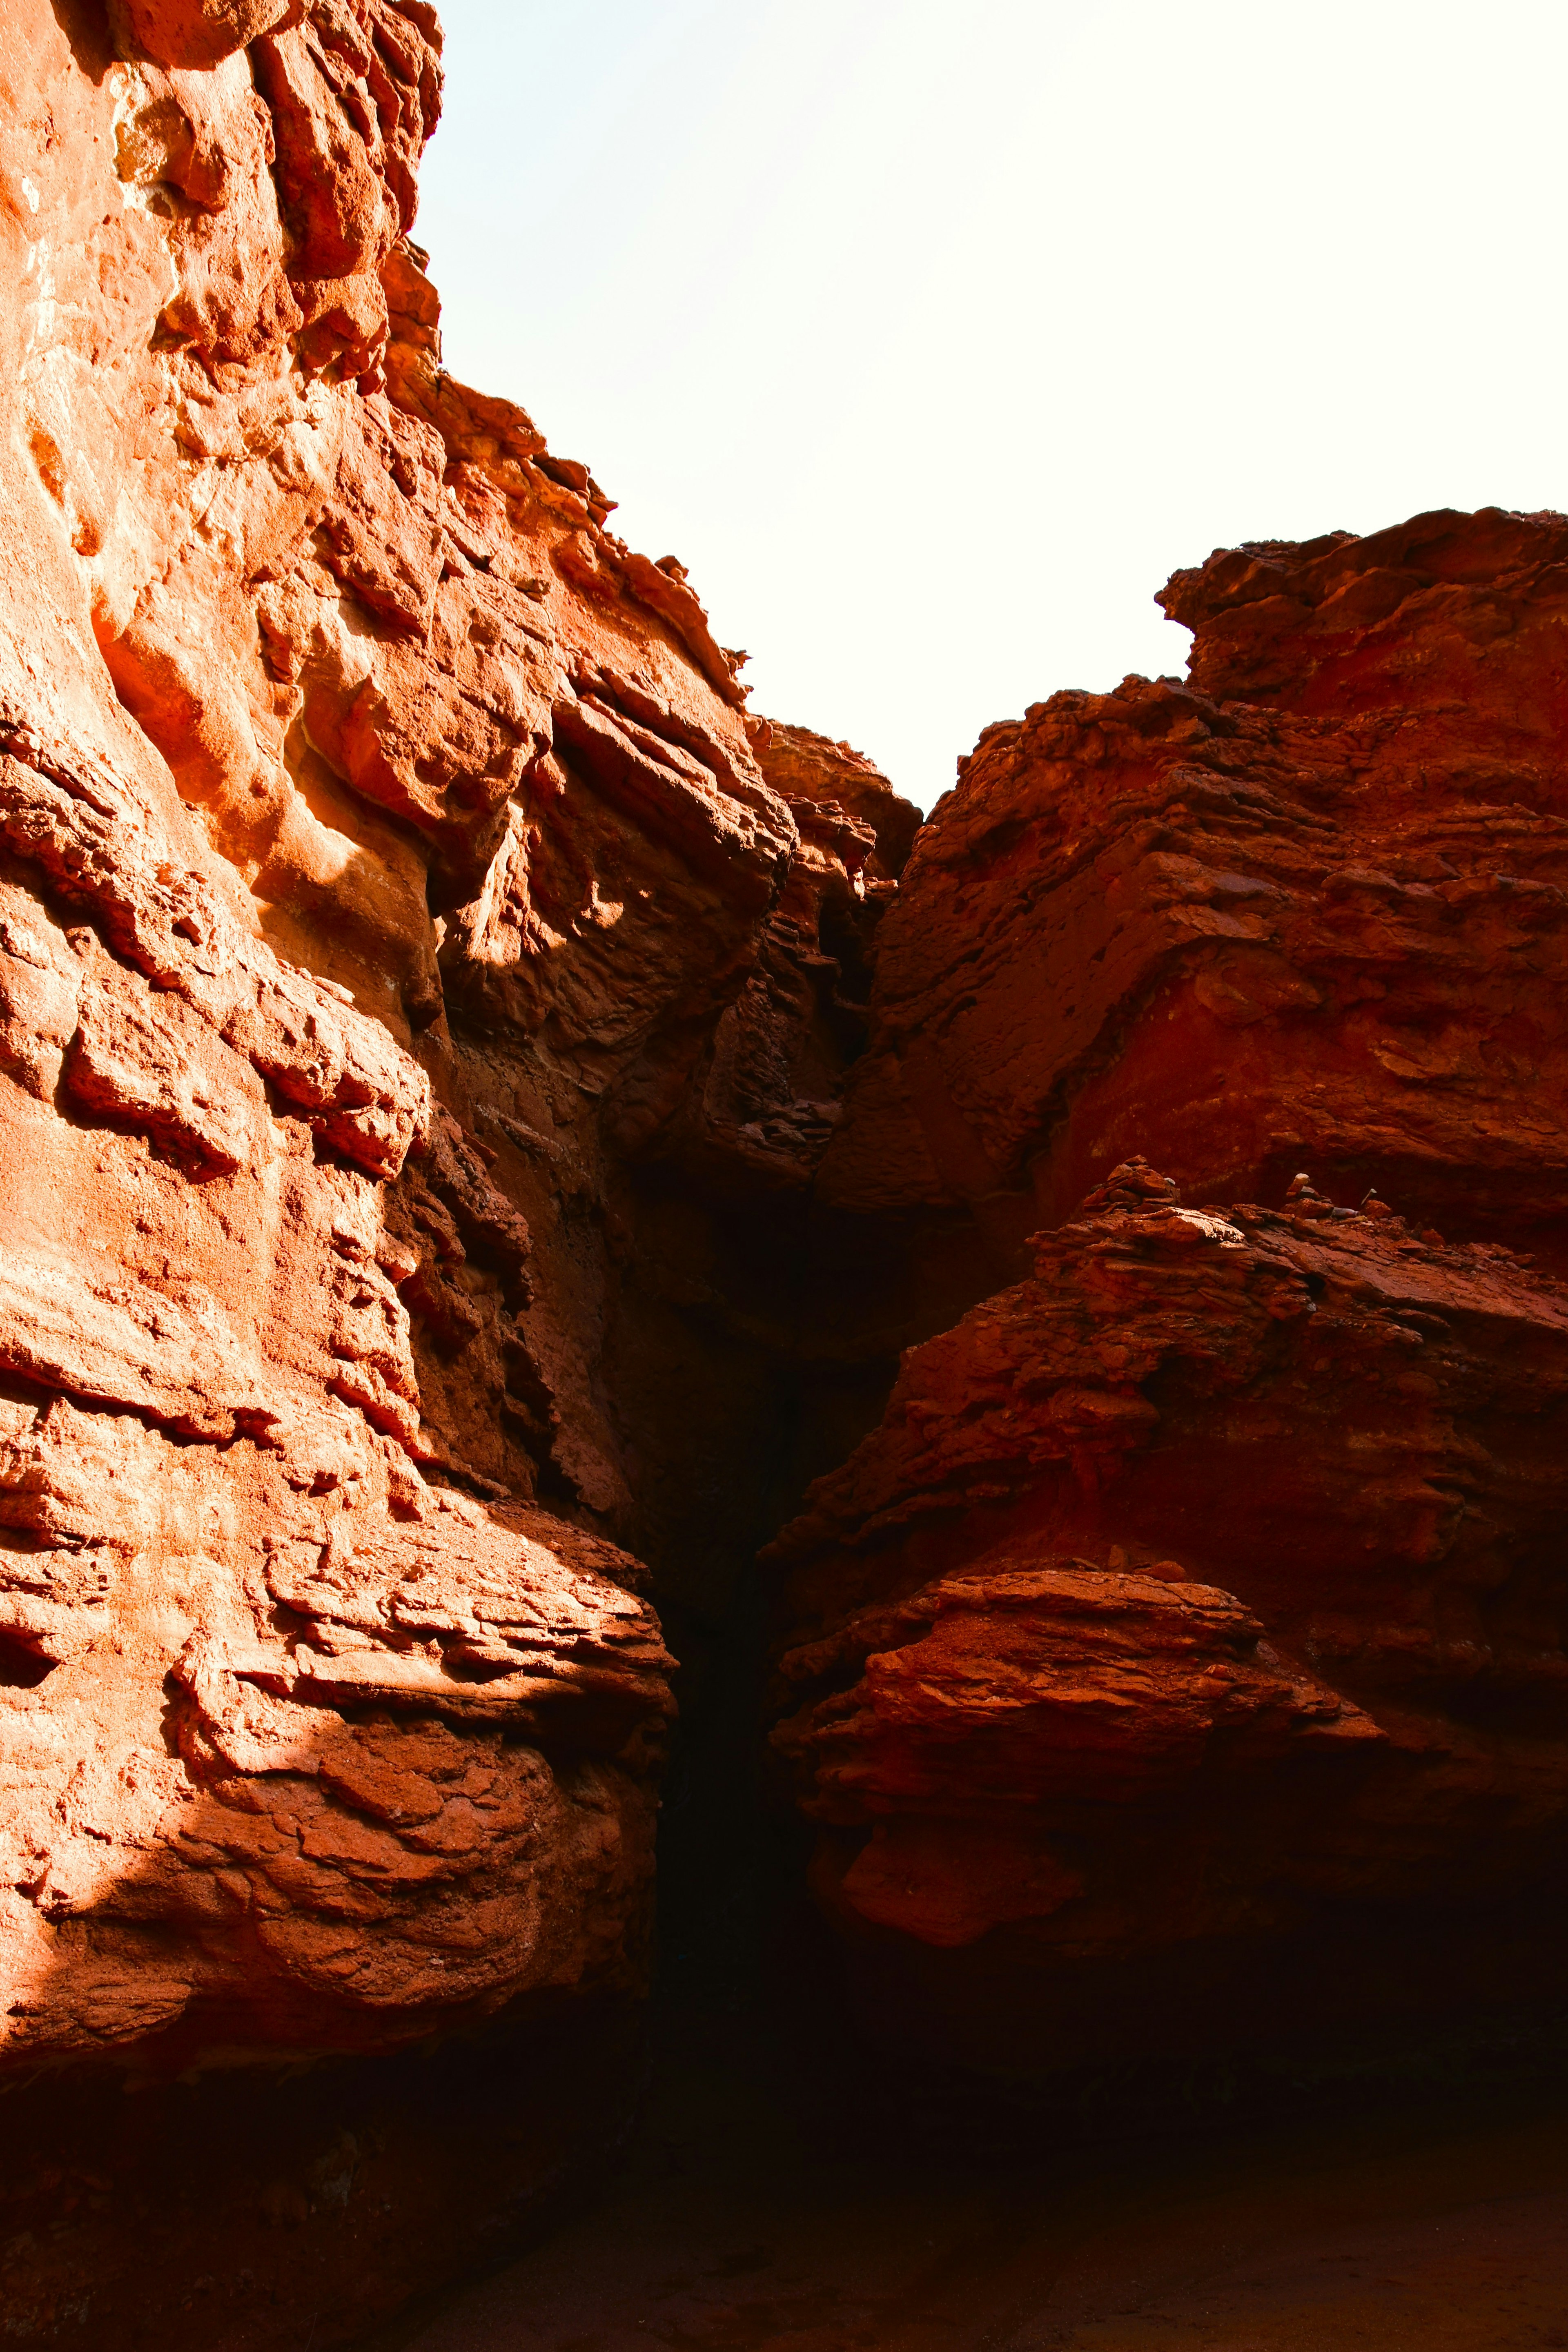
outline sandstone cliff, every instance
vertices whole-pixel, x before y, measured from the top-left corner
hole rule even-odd
[[[1568,530],[1559,516],[1431,514],[1373,537],[1247,548],[1176,576],[1159,601],[1195,634],[1188,681],[1128,679],[1112,695],[1061,694],[987,731],[921,835],[906,887],[882,933],[875,1049],[857,1074],[853,1107],[822,1172],[825,1197],[861,1209],[966,1205],[1005,1249],[1041,1221],[1058,1223],[1117,1161],[1136,1152],[1215,1198],[1277,1198],[1308,1156],[1315,1176],[1361,1193],[1375,1179],[1404,1205],[1464,1233],[1553,1232],[1564,1208],[1558,916],[1565,827],[1559,668]]]
[[[381,2056],[495,2019],[584,2049],[577,2090],[527,2105],[505,2203],[614,2115],[613,2009],[647,1990],[658,1777],[674,1707],[647,1559],[693,1664],[769,1515],[767,1391],[789,1318],[738,1320],[722,1265],[758,1196],[799,1202],[832,1133],[844,1072],[864,1033],[865,948],[919,819],[855,754],[744,717],[744,692],[678,561],[637,555],[608,528],[612,501],[510,402],[469,392],[441,367],[437,301],[410,238],[418,162],[441,105],[440,28],[422,0],[17,0],[1,67],[3,492],[10,528],[0,631],[0,2082],[83,2065],[148,2083],[228,2075],[225,2145],[255,2137],[202,2225],[214,2243],[267,2207],[311,2225],[270,2293],[280,2341],[310,2302],[322,2343],[434,2273],[494,2216],[482,2205],[428,2226],[433,2177],[505,2164],[449,2114],[386,2126],[426,2146],[379,2207],[381,2277],[318,2240],[340,2137],[310,2116],[276,2129],[234,2068]],[[144,2223],[99,2264],[23,2256],[6,2307],[41,2326],[96,2294],[99,2330],[132,2326],[137,2263],[185,2283],[184,2241],[153,2252]],[[26,2164],[68,2107],[66,2166],[91,2141],[136,2172],[137,2146],[72,2091],[13,2114],[16,2220],[45,2225],[55,2163]],[[166,2101],[142,2138],[170,2146],[174,2204],[195,2151]],[[177,2319],[179,2293],[156,2326],[210,2346],[228,2319]]]
[[[880,935],[870,1039],[819,1177],[824,1200],[901,1220],[914,1332],[883,1421],[773,1547],[787,1576],[774,1746],[801,1807],[822,1827],[816,1875],[894,2033],[1007,2084],[1359,2032],[1541,1997],[1561,1949],[1554,1924],[1568,1822],[1561,1483],[1565,1129],[1562,1056],[1567,792],[1560,687],[1568,526],[1557,516],[1431,514],[1378,537],[1245,548],[1174,579],[1161,601],[1195,631],[1190,683],[1129,679],[1112,695],[1062,694],[987,733],[921,834]],[[921,1296],[921,1266],[967,1226],[989,1259],[950,1329],[951,1274]]]
[[[679,1675],[689,1787],[742,1785],[763,1733],[750,1696],[752,1557],[771,1538],[775,1796],[816,1841],[811,1877],[884,2040],[1015,2092],[1082,2066],[1149,2065],[1527,1996],[1556,1966],[1551,1919],[1568,1821],[1560,1527],[1568,1342],[1561,931],[1568,840],[1560,688],[1568,522],[1493,512],[1219,555],[1164,592],[1196,636],[1191,677],[1058,697],[988,732],[928,824],[847,745],[757,716],[680,563],[628,548],[604,490],[517,406],[452,379],[414,221],[416,165],[440,110],[440,28],[418,0],[15,0],[0,108],[0,475],[11,531],[0,609],[0,2041],[7,2326],[194,2347],[338,2342],[503,2232],[625,2111],[650,1965],[655,1822]],[[668,1839],[684,1885],[742,1868],[754,1813]]]

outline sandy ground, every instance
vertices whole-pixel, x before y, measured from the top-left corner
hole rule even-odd
[[[748,2050],[690,2026],[665,2046],[637,2139],[574,2217],[521,2259],[387,2338],[408,2352],[621,2352],[655,2345],[698,2352],[1526,2352],[1568,2345],[1568,2103],[1512,2093],[1509,2102],[1384,2101],[1373,2111],[1093,2144],[1059,2123],[1003,2154],[860,2126],[844,2094],[783,2053],[760,2068]]]

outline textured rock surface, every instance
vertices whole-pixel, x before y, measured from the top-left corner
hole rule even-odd
[[[986,733],[924,831],[880,941],[876,1042],[823,1173],[825,1193],[853,1206],[964,1203],[1005,1248],[1040,1222],[1058,1223],[1118,1160],[1140,1151],[1206,1198],[1277,1199],[1299,1167],[1357,1199],[1371,1182],[1453,1233],[1555,1238],[1565,1204],[1561,931],[1568,815],[1560,688],[1568,527],[1559,516],[1430,515],[1374,537],[1246,549],[1175,578],[1162,601],[1195,633],[1190,682],[1128,680],[1111,695],[1061,694]]]
[[[884,1422],[779,1541],[803,1633],[781,1661],[796,1702],[773,1738],[826,1835],[819,1875],[847,1912],[932,1947],[971,1947],[993,1929],[1014,1931],[1005,1964],[1056,1975],[1044,2025],[1008,2017],[1014,2059],[1114,2057],[1171,2032],[1168,2016],[1121,2017],[1108,2049],[1086,2043],[1084,1981],[1103,1967],[1145,1971],[1151,1993],[1174,1958],[1212,2000],[1246,1960],[1255,2030],[1270,2019],[1268,1943],[1318,1938],[1335,1908],[1495,1905],[1556,1879],[1568,1833],[1559,1547],[1568,1390],[1568,1294],[1492,1247],[1449,1248],[1391,1216],[1328,1218],[1307,1190],[1289,1213],[1189,1211],[1140,1163],[1084,1215],[1036,1243],[1037,1272],[907,1358]]]
[[[820,1839],[817,1885],[856,1944],[885,2028],[1007,2080],[1535,1997],[1553,1962],[1568,1774],[1561,1528],[1564,1120],[1562,922],[1568,812],[1560,685],[1568,524],[1498,512],[1429,515],[1375,537],[1245,548],[1174,579],[1161,601],[1195,632],[1191,682],[1128,680],[1111,696],[1063,694],[986,734],[921,835],[879,936],[869,1041],[819,1174],[818,1202],[900,1229],[907,1352],[884,1420],[773,1547],[788,1571],[775,1751]],[[952,1324],[955,1236],[969,1232],[967,1315]]]
[[[406,232],[416,164],[440,104],[439,34],[428,7],[25,9],[5,95],[11,283],[5,466],[16,555],[0,649],[0,1065],[8,1248],[0,1357],[22,1417],[6,1432],[21,1465],[110,1465],[125,1496],[112,1526],[79,1505],[47,1549],[91,1551],[102,1590],[92,1626],[119,1658],[136,1649],[158,1576],[137,1568],[172,1512],[190,1522],[164,1556],[209,1560],[184,1579],[138,1671],[146,1686],[136,1736],[165,1749],[157,1694],[176,1669],[187,1704],[229,1719],[215,1695],[226,1674],[272,1727],[226,1758],[215,1732],[153,1776],[164,1808],[223,1771],[264,1777],[300,1747],[293,1706],[435,1706],[444,1722],[537,1731],[580,1777],[635,1752],[632,1778],[583,1801],[622,1821],[595,1927],[570,1807],[562,1814],[563,1921],[587,1906],[580,1955],[620,1952],[647,1864],[649,1731],[667,1713],[656,1633],[616,1593],[627,1563],[504,1499],[546,1496],[561,1512],[635,1541],[675,1538],[640,1481],[606,1350],[621,1347],[628,1381],[660,1379],[660,1340],[624,1301],[646,1252],[629,1173],[639,1159],[713,1198],[800,1192],[837,1118],[842,1076],[863,1025],[864,945],[917,819],[857,755],[790,736],[784,789],[766,782],[716,643],[682,566],[635,555],[605,527],[610,512],[581,466],[553,458],[523,411],[454,382],[440,367],[437,303]],[[8,1703],[37,1812],[74,1771],[102,1675],[85,1668],[82,1731],[62,1738],[67,1674],[41,1629],[48,1578],[9,1636],[22,1696]],[[278,1583],[279,1543],[376,1559],[378,1583],[318,1643]],[[125,1874],[145,1878],[176,1815],[158,1811],[152,1780],[129,1846],[88,1807],[76,1833],[109,1836],[94,1904]],[[572,1662],[537,1708],[503,1629],[530,1623]],[[18,1864],[16,1920],[67,1916]],[[382,1988],[374,2011],[393,2040],[423,2018]],[[513,1923],[493,1915],[493,1949],[532,1982]],[[396,1595],[434,1580],[434,1612],[405,1626]],[[452,1570],[432,1568],[425,1528],[446,1530]],[[43,2011],[17,2028],[34,2053],[51,2045]],[[53,1768],[34,1755],[40,1721],[57,1744]]]
[[[245,2343],[328,2339],[431,2275],[605,2126],[636,2075],[623,2015],[647,1983],[657,1781],[674,1702],[645,1558],[699,1670],[734,1580],[775,1515],[772,1397],[794,1341],[765,1251],[735,1307],[736,1217],[805,1198],[865,1029],[866,949],[918,818],[856,754],[791,736],[781,778],[681,564],[638,556],[607,528],[613,502],[511,403],[468,391],[441,367],[437,300],[410,240],[418,160],[441,105],[440,27],[425,0],[17,0],[0,70],[0,480],[9,528],[0,626],[0,2081],[75,2067],[72,2088],[14,2093],[6,2306],[40,2326],[98,2294],[94,2327],[214,2345],[220,2322],[135,2287],[138,2221],[118,2256],[37,2252],[29,2135],[101,2145],[107,2206],[131,2215],[140,2156],[115,2105],[121,2074],[151,2083],[143,2140],[171,2167],[157,2271],[185,2283],[188,2198],[232,2254],[259,2210],[306,2232]],[[533,2054],[425,2095],[363,2067],[496,2019]],[[337,2228],[337,2177],[363,2174],[374,2138],[388,2184],[374,2284]],[[203,2072],[307,2059],[360,2065],[288,2096]],[[228,2171],[198,2177],[215,2134]]]
[[[14,2062],[172,2048],[285,2054],[389,2047],[542,1986],[637,1981],[645,1942],[658,1737],[671,1711],[658,1626],[618,1552],[532,1506],[532,1459],[473,1415],[500,1481],[458,1459],[466,1393],[425,1410],[418,1355],[486,1351],[497,1392],[531,1239],[452,1073],[429,892],[489,868],[524,772],[548,761],[552,697],[576,700],[542,581],[510,584],[508,510],[468,520],[439,431],[389,402],[386,278],[420,286],[405,247],[416,160],[439,102],[438,36],[427,9],[53,11],[37,8],[8,50],[6,480],[15,538],[0,656],[5,1261],[0,1274],[3,1454],[4,2053]],[[732,826],[759,877],[793,839],[786,814],[745,780]],[[568,492],[535,475],[552,523]],[[731,916],[732,956],[755,917]]]

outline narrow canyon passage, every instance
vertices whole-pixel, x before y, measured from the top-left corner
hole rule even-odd
[[[1323,2081],[1287,2063],[1264,2083],[1195,2074],[1137,2111],[1124,2081],[1053,2105],[953,2099],[930,2042],[882,2045],[818,1914],[800,1895],[801,1842],[765,1799],[753,1730],[763,1627],[742,1588],[712,1708],[691,1726],[695,1751],[677,1764],[665,1830],[663,1945],[637,2109],[626,2136],[583,2170],[531,2225],[523,2251],[365,2339],[373,2352],[1544,2352],[1568,2345],[1568,2045],[1554,2017],[1502,2018],[1388,2057],[1366,2048]]]
[[[1311,2065],[1286,2063],[1261,2081],[1204,2073],[1159,2087],[1141,2112],[1136,2084],[1078,2084],[1065,2105],[955,2096],[929,2039],[887,2044],[803,1884],[803,1839],[769,1800],[756,1731],[769,1630],[766,1587],[740,1576],[714,1673],[678,1745],[661,1835],[661,1948],[637,2109],[615,2147],[593,2158],[523,2231],[524,2249],[364,2339],[370,2352],[1547,2352],[1568,2345],[1568,2043],[1554,2013],[1500,2018],[1393,2053],[1362,2047],[1314,2081]]]
[[[681,562],[630,547],[602,487],[516,404],[452,376],[416,217],[418,163],[442,107],[442,28],[427,0],[7,0],[0,111],[0,2333],[104,2352],[344,2352],[356,2344],[749,2347],[1513,2345],[1563,2340],[1562,1981],[1568,1934],[1568,518],[1489,509],[1219,551],[1160,592],[1193,643],[1188,674],[1058,693],[986,728],[929,815],[851,746],[757,712]]]
[[[949,2107],[921,2095],[929,2047],[879,2054],[852,2011],[837,1957],[813,1915],[782,1898],[793,1863],[752,1816],[752,1866],[732,1839],[742,1809],[729,1800],[716,1902],[676,1918],[650,2022],[651,2052],[630,2134],[586,2167],[531,2225],[523,2251],[367,2336],[364,2352],[1544,2352],[1568,2345],[1568,2049],[1537,2020],[1324,2084],[1283,2078],[1242,2115],[1222,2095],[1202,2106],[1167,2099],[1148,2113]]]

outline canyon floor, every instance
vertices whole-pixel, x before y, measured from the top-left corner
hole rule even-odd
[[[1560,2092],[1418,2096],[1364,2111],[1086,2146],[1052,2128],[1032,2154],[894,2147],[786,2048],[765,2052],[747,2032],[700,2033],[692,2021],[667,2044],[637,2137],[597,2199],[532,2252],[377,2341],[389,2352],[610,2352],[654,2343],[690,2352],[1148,2352],[1185,2346],[1244,2352],[1517,2352],[1568,2344],[1568,2104]]]
[[[924,2051],[876,2055],[835,1941],[794,1892],[787,1836],[759,1812],[744,1771],[709,1769],[730,1731],[721,1711],[698,1732],[665,1821],[663,1956],[647,2075],[635,2123],[616,2155],[563,2182],[521,2255],[406,2314],[364,2352],[1521,2352],[1568,2345],[1568,2053],[1537,2022],[1500,2020],[1468,2042],[1363,2053],[1333,2079],[1286,2068],[1273,2086],[1195,2079],[1186,2099],[1163,2084],[1143,2118],[1083,2093],[1075,2110],[945,2104]],[[731,1706],[746,1680],[736,1658],[726,1679]],[[731,1858],[715,1881],[702,1866],[716,1849]]]

